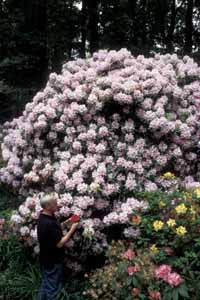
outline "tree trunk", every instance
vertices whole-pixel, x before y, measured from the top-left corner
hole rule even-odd
[[[47,0],[43,0],[37,1],[34,0],[33,6],[32,17],[32,21],[31,19],[32,25],[32,31],[39,36],[39,42],[36,50],[36,54],[39,58],[40,72],[42,79],[43,82],[44,80],[45,82],[48,71],[48,55],[47,34]]]
[[[173,53],[173,37],[175,26],[175,21],[177,12],[176,9],[176,0],[172,0],[171,7],[171,12],[170,25],[168,31],[168,32],[165,43],[166,43],[167,51],[171,53],[172,51]]]
[[[80,57],[85,58],[86,52],[86,45],[87,29],[87,4],[86,0],[82,0],[82,7],[80,19],[81,33],[81,40],[80,53]]]
[[[186,15],[185,20],[185,36],[184,51],[186,54],[190,54],[192,52],[193,38],[193,14],[194,0],[188,0],[187,5]]]
[[[141,34],[142,44],[146,49],[147,43],[147,16],[148,18],[147,13],[147,9],[148,11],[147,5],[147,3],[148,5],[147,0],[143,0],[141,1],[141,5],[143,12],[143,28]]]
[[[98,6],[99,0],[88,0],[88,11],[89,19],[88,23],[89,39],[89,44],[90,52],[91,54],[97,50],[98,50],[99,42],[99,34],[98,29],[99,15]]]
[[[161,37],[163,41],[165,41],[166,35],[166,20],[168,8],[169,4],[167,3],[170,1],[164,0],[160,0],[162,1],[158,1],[156,14],[158,15],[158,19],[160,32]]]
[[[0,60],[1,59],[3,58],[5,54],[4,43],[3,38],[0,30]],[[3,11],[3,0],[0,0],[0,17],[1,23],[4,18]],[[2,29],[0,28],[1,31]]]
[[[136,20],[136,0],[128,0],[128,14],[130,19],[131,19],[130,36],[130,44],[134,46],[138,45],[137,44],[138,39],[137,35]]]
[[[3,13],[3,0],[0,0],[0,16],[2,19]]]

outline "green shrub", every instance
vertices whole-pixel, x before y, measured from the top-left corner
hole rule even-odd
[[[1,231],[0,248],[0,295],[2,295],[4,300],[19,300],[17,299],[30,300],[35,299],[35,294],[38,288],[39,282],[41,278],[38,261],[33,255],[30,249],[23,244],[14,234],[7,234],[7,228]]]
[[[8,239],[1,239],[0,242],[0,294],[3,300],[36,300],[37,291],[41,282],[41,273],[38,262],[37,258],[33,256],[29,248],[25,247],[14,235],[9,235]],[[61,294],[60,300],[82,300],[86,299],[83,294],[86,284],[86,280],[81,277],[78,278],[70,276],[72,277],[67,278],[66,282]]]
[[[15,272],[10,269],[6,269],[0,277],[0,293],[5,297],[2,299],[9,300],[7,299],[18,300],[35,300],[38,288],[41,278],[39,269],[37,265],[32,265],[27,263],[26,267],[23,271],[22,273]]]
[[[86,288],[87,290],[88,283],[85,278],[81,277],[72,277],[68,279],[67,280],[61,294],[60,300],[87,300],[87,299],[85,295]]]

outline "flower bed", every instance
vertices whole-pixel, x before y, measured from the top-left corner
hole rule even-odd
[[[137,227],[140,232],[139,236],[125,240],[114,242],[111,244],[107,253],[107,262],[103,268],[97,270],[89,275],[90,287],[86,293],[89,299],[113,299],[120,300],[125,299],[129,300],[144,299],[189,299],[199,299],[200,295],[199,282],[200,273],[199,250],[200,240],[199,236],[200,230],[200,220],[199,215],[200,207],[199,188],[193,192],[178,191],[170,195],[166,193],[143,193],[138,195],[149,202],[149,210],[145,213],[140,212],[137,217],[131,218],[130,223],[132,227]]]

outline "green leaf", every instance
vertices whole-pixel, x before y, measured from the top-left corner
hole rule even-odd
[[[181,285],[179,289],[178,290],[179,293],[182,297],[187,298],[189,297],[186,285]]]
[[[138,279],[134,276],[132,279],[133,285],[137,287],[138,285]]]
[[[132,300],[134,298],[132,296],[128,296],[127,298],[126,296],[126,300]]]
[[[120,262],[118,265],[118,272],[120,273],[125,272],[123,271],[127,268],[127,264],[123,262]]]
[[[146,296],[147,298],[146,294],[140,294],[139,296],[141,300],[146,300]]]
[[[163,300],[171,300],[172,299],[172,295],[169,291],[168,293],[165,293],[163,297]]]
[[[172,292],[172,299],[174,300],[178,300],[179,296],[178,289],[174,289]]]
[[[132,278],[130,276],[126,281],[126,282],[128,286],[131,285],[132,281]]]

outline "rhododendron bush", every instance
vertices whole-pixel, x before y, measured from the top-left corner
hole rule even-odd
[[[68,251],[74,253],[74,248],[84,237],[90,241],[92,252],[101,252],[106,246],[106,229],[115,224],[122,224],[125,236],[133,236],[138,234],[137,230],[129,226],[129,218],[134,211],[147,209],[149,203],[133,198],[133,190],[153,191],[158,188],[167,189],[174,188],[179,184],[178,180],[172,180],[161,175],[169,170],[180,178],[182,185],[191,188],[200,186],[197,180],[200,174],[197,153],[197,146],[200,134],[199,122],[200,114],[200,68],[188,55],[181,59],[174,55],[158,55],[148,59],[143,56],[134,57],[125,48],[117,52],[103,50],[93,54],[91,58],[71,61],[64,64],[61,75],[51,74],[44,90],[37,93],[32,102],[27,104],[22,116],[4,125],[4,137],[2,145],[2,156],[6,164],[0,171],[0,180],[17,189],[26,199],[17,212],[13,213],[12,219],[20,233],[32,245],[37,245],[35,225],[40,211],[39,198],[45,194],[54,191],[58,200],[59,208],[58,217],[67,217],[73,214],[81,216],[82,233],[77,232],[67,246]]]

